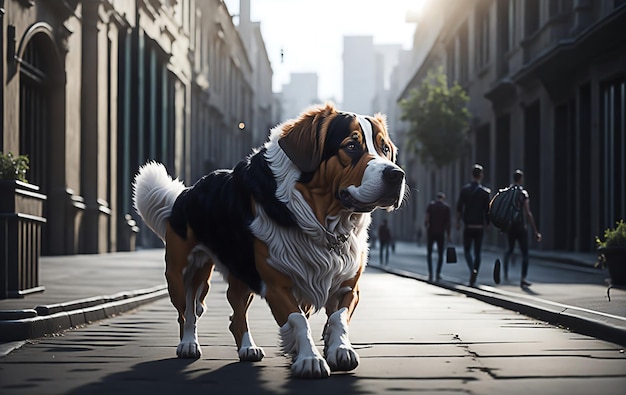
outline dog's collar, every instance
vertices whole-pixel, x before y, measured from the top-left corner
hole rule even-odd
[[[328,251],[333,251],[338,254],[341,254],[341,249],[348,239],[351,232],[346,234],[336,235],[332,233],[325,229],[324,230],[326,234],[327,247]]]

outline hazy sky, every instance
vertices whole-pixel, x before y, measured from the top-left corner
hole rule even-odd
[[[342,67],[343,35],[369,35],[374,37],[374,44],[401,44],[404,49],[411,49],[415,24],[405,22],[407,10],[416,8],[424,0],[251,0],[251,20],[261,22],[261,30],[274,73],[273,91],[281,91],[284,84],[289,82],[289,73],[300,72],[314,72],[318,74],[319,90],[320,99],[342,101]],[[224,0],[232,16],[239,13],[239,0]],[[281,49],[284,55],[281,62]]]

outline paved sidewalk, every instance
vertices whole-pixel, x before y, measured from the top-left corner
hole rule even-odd
[[[28,295],[24,299],[0,299],[0,348],[0,355],[6,354],[22,340],[35,338],[116,315],[157,299],[167,297],[164,275],[163,248],[126,253],[48,257],[41,258],[40,272],[41,284],[46,287],[44,292]],[[467,268],[462,261],[461,251],[457,251],[460,262],[455,265],[444,265],[443,280],[436,285],[497,305],[588,335],[626,346],[626,290],[614,289],[610,292],[611,300],[607,298],[606,272],[582,266],[585,258],[581,258],[581,265],[564,264],[535,258],[531,259],[530,280],[536,280],[530,290],[523,291],[514,283],[520,264],[512,268],[511,281],[495,287],[491,278],[492,261],[499,255],[485,250],[483,264],[476,288],[467,286]],[[425,249],[410,243],[398,243],[395,254],[392,254],[390,266],[378,266],[378,249],[372,249],[370,265],[400,275],[427,282]]]
[[[502,260],[502,251],[488,247],[483,250],[481,266],[475,287],[469,287],[469,270],[465,262],[462,247],[456,246],[458,261],[455,265],[443,263],[442,281],[432,283],[441,287],[456,291],[486,302],[531,316],[574,331],[610,341],[626,346],[626,288],[620,287],[608,288],[608,272],[594,267],[595,255],[587,254],[532,251],[529,266],[529,279],[533,285],[526,289],[520,288],[521,257],[517,255],[509,270],[509,280],[504,280],[503,268],[501,275],[502,283],[496,284],[493,277],[494,262],[498,258]],[[395,252],[390,254],[389,265],[379,266],[379,249],[373,248],[370,252],[370,266],[395,274],[412,278],[429,283],[425,245],[418,246],[414,243],[399,242],[396,246]],[[436,266],[437,252],[433,251],[433,271]]]
[[[44,257],[40,258],[40,282],[45,288],[44,292],[29,294],[20,299],[0,299],[0,344],[0,356],[8,352],[20,343],[6,343],[40,337],[116,315],[135,308],[141,305],[167,296],[164,274],[164,249],[151,249],[142,251],[105,254]]]

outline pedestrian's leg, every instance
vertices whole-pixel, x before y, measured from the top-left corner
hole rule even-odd
[[[471,252],[472,241],[474,244],[474,251],[476,245],[475,234],[475,230],[473,229],[466,230],[468,241],[470,242],[465,243],[466,250],[465,248],[466,257],[471,257]],[[478,272],[475,266],[476,264],[476,255],[473,256],[473,262],[470,266],[470,274],[469,283],[472,287],[475,283],[477,278]]]
[[[464,231],[463,236],[463,243],[465,259],[469,270],[471,274],[473,268],[473,261],[470,250],[472,241],[470,233],[467,227]]]
[[[379,260],[379,264],[382,265],[384,265],[383,256],[384,245],[381,241],[380,243]]]
[[[522,278],[520,283],[522,287],[526,287],[531,285],[526,279],[528,273],[529,261],[529,246],[528,233],[526,229],[519,233],[518,237],[520,248],[522,255]]]
[[[504,268],[504,274],[505,280],[508,280],[508,263],[511,256],[513,252],[515,244],[515,236],[513,231],[511,231],[507,233],[507,249],[505,253],[503,262]]]
[[[444,235],[438,235],[436,238],[437,247],[438,251],[438,257],[436,273],[436,279],[438,282],[441,278],[441,273],[443,261],[444,245]]]
[[[474,233],[474,268],[478,273],[480,268],[481,262],[481,255],[482,243],[484,231],[481,229],[476,229]]]
[[[427,259],[428,271],[429,281],[433,280],[432,279],[432,253],[433,239],[431,233],[427,234]]]
[[[389,263],[389,243],[385,244],[385,265],[388,265]]]

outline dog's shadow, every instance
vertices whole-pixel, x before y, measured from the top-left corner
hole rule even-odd
[[[291,378],[288,363],[272,366],[260,363],[236,362],[227,363],[216,369],[204,366],[201,360],[170,358],[135,364],[130,371],[116,372],[73,390],[68,394],[104,394],[121,393],[144,394],[176,394],[182,391],[186,393],[241,394],[285,394],[298,393],[299,395],[329,393],[345,393],[358,394],[357,385],[358,379],[352,374],[333,374],[330,379],[310,380]]]

